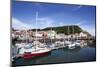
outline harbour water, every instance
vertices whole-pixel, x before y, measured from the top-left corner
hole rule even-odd
[[[30,59],[26,59],[28,60],[21,58],[16,58],[12,64],[15,66],[22,66],[33,65],[48,64],[62,63],[66,63],[79,62],[80,62],[95,61],[96,59],[96,47],[92,46],[88,46],[92,44],[93,45],[95,45],[95,43],[91,43],[91,44],[87,42],[87,45],[89,45],[81,48],[69,49],[67,47],[54,50],[52,50],[49,54],[42,57],[37,57]]]

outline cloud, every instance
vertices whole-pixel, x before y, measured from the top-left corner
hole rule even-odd
[[[38,18],[37,25],[37,27],[35,23],[34,25],[35,21],[36,20],[30,21],[32,22],[30,26],[30,24],[26,24],[26,23],[19,20],[20,19],[12,18],[12,27],[15,29],[21,30],[24,29],[29,29],[38,28],[42,29],[48,27],[55,27],[59,26],[72,25],[78,25],[79,26],[84,30],[95,36],[95,26],[91,25],[93,26],[89,25],[91,26],[87,25],[86,26],[86,21],[84,21],[84,20],[77,23],[75,21],[75,24],[71,23],[67,22],[69,23],[62,22],[58,22],[50,18],[46,17],[41,17],[43,18]]]
[[[53,26],[54,21],[52,19],[45,17],[41,17],[43,18],[38,18],[37,23],[37,28],[42,28],[43,29],[44,28]]]
[[[81,21],[76,23],[75,25],[80,25],[78,26],[82,25],[86,25],[86,22],[88,21],[82,20]]]
[[[90,34],[95,36],[95,25],[87,25],[87,22],[86,24],[87,21],[83,21],[85,20],[81,21],[75,24],[79,26],[84,30],[90,33]]]
[[[65,22],[67,23],[63,22],[58,22],[55,20],[48,18],[44,17],[46,18],[38,18],[38,26],[39,28],[52,27],[50,26],[55,27],[59,26],[72,25],[78,25],[79,26],[84,30],[90,33],[90,34],[95,36],[95,26],[93,25],[87,25],[87,21],[85,20],[83,20],[79,22],[71,23],[73,22],[67,22],[69,23]]]
[[[35,21],[36,23],[36,21],[32,19],[31,21],[28,21],[32,23],[30,24],[25,23],[27,22],[22,22],[22,21],[16,18],[12,18],[12,26],[13,28],[18,30],[27,29],[31,29],[38,28],[42,29],[48,27],[54,26],[53,22],[54,24],[54,21],[52,19],[43,17],[44,18],[38,18],[37,23],[37,27],[36,25]]]
[[[27,29],[32,29],[34,27],[31,25],[27,24],[23,22],[18,19],[14,18],[12,18],[12,26],[13,28],[18,30]]]
[[[67,25],[63,22],[59,22],[57,26],[64,26]]]
[[[84,25],[79,26],[84,30],[88,32],[92,35],[95,36],[95,26],[92,26]]]
[[[79,10],[79,9],[84,6],[80,5],[72,9],[75,11]]]

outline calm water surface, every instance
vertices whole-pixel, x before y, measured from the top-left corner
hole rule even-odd
[[[14,65],[18,66],[29,65],[44,64],[59,63],[63,63],[67,62],[65,63],[70,62],[80,62],[91,61],[95,61],[96,59],[96,48],[94,47],[90,47],[89,46],[82,48],[78,48],[71,50],[70,50],[67,48],[63,48],[55,50],[52,50],[51,53],[50,53],[47,55],[42,57],[34,58],[26,60],[21,58],[15,60],[13,64]]]

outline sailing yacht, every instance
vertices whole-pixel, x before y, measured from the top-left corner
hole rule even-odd
[[[77,47],[80,47],[80,43],[76,41],[74,41],[75,37],[74,39],[74,25],[72,29],[73,29],[73,31],[72,40],[70,44],[68,46],[69,49],[73,49]]]
[[[22,57],[26,59],[28,59],[34,57],[38,57],[43,56],[49,53],[50,51],[51,53],[51,49],[50,49],[45,46],[42,46],[46,44],[42,43],[44,44],[40,43],[37,39],[37,35],[35,40],[31,45],[27,44],[28,46],[23,47],[20,51],[20,54],[22,54]],[[38,12],[36,12],[36,25],[37,27],[38,14]],[[36,35],[37,33],[37,28],[36,30]],[[31,47],[30,48],[30,46],[31,46]],[[41,46],[43,47],[40,47]]]

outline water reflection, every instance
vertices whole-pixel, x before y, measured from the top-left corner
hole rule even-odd
[[[28,60],[21,58],[19,58],[15,59],[15,62],[14,60],[13,65],[19,66],[28,65],[43,64],[58,63],[63,63],[67,62],[65,63],[70,62],[82,62],[86,61],[84,62],[89,61],[95,61],[96,59],[96,49],[95,44],[96,46],[95,41],[92,41],[84,40],[84,43],[88,45],[86,45],[80,48],[78,47],[74,49],[68,49],[67,47],[54,50],[50,51],[52,52],[44,56],[40,57],[34,57],[30,59],[26,59]]]
[[[51,53],[51,52],[43,56],[39,57],[34,57],[30,59],[19,58],[15,58],[15,61],[13,63],[14,66],[19,65],[17,66],[22,65],[20,66],[25,65],[31,65],[35,63],[35,64],[41,62],[39,59],[47,57],[52,54]]]

